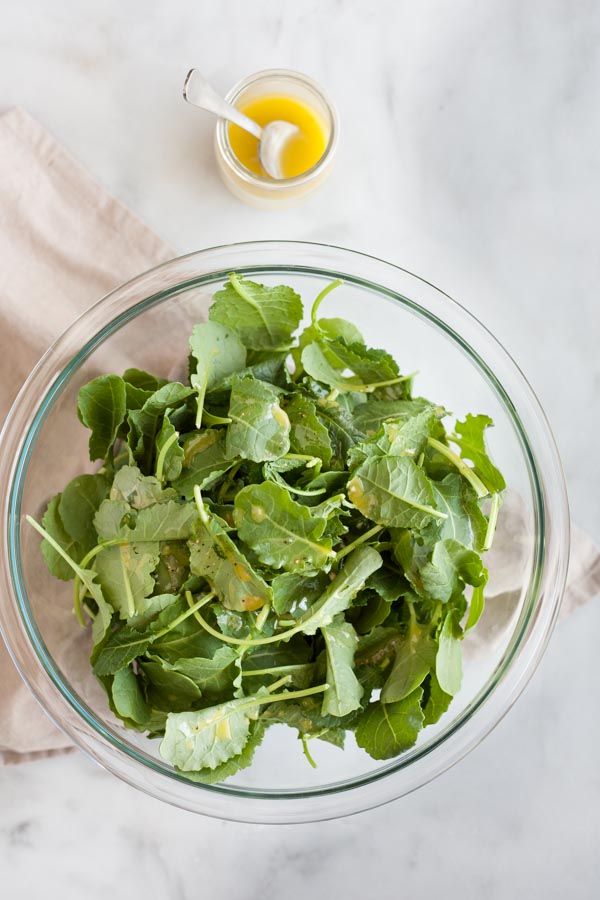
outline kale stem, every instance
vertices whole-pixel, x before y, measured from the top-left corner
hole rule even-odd
[[[258,614],[256,618],[255,627],[261,633],[268,616],[271,608],[269,603],[266,603],[262,608]]]
[[[185,591],[185,598],[189,608],[194,610],[194,616],[198,621],[199,617],[197,611],[198,609],[207,604],[210,600],[214,598],[215,593],[211,591],[211,592],[203,597],[200,606],[194,603],[193,597],[190,591]],[[199,624],[202,624],[201,620]]]
[[[287,459],[298,460],[306,460],[314,466],[318,462],[322,462],[321,458],[310,455],[304,454],[286,453],[283,458]]]
[[[382,387],[390,386],[407,381],[413,378],[419,372],[413,372],[405,376],[400,376],[396,378],[384,381],[360,385],[350,387],[351,391],[370,393],[376,389]]]
[[[161,449],[157,459],[156,468],[156,477],[159,482],[163,483],[163,470],[167,454],[172,445],[179,439],[179,432],[175,431],[165,442]]]
[[[428,437],[428,444],[451,462],[472,486],[480,500],[490,493],[471,467],[448,447],[434,438]]]
[[[488,524],[482,550],[484,552],[490,550],[493,542],[499,511],[501,504],[501,498],[500,494],[496,493],[492,496],[490,510],[488,520]]]
[[[130,581],[122,554],[120,554],[121,567],[125,590],[125,594],[127,602],[128,617],[130,618],[135,615],[135,601],[134,599]]]
[[[114,538],[99,543],[94,547],[84,556],[79,565],[82,569],[86,569],[90,561],[102,550],[107,547],[124,543],[128,543],[118,538]]]
[[[217,425],[222,424],[226,425],[231,423],[231,419],[227,417],[223,417],[215,415],[209,412],[204,408],[202,414],[202,419],[203,423],[210,425]]]
[[[34,519],[30,516],[26,514],[25,519],[53,548],[67,563],[76,574],[82,571],[81,567],[71,558],[60,544]]]
[[[192,376],[192,386],[197,390],[197,407],[195,423],[196,429],[200,430],[201,427],[203,414],[205,397],[207,384],[206,376],[203,383],[198,382],[197,376]]]
[[[275,681],[270,685],[266,689],[270,692],[274,691],[278,688],[288,683],[291,679],[291,675],[287,674],[287,675],[283,676]]]
[[[301,496],[314,496],[321,495],[327,492],[327,488],[322,488],[310,490],[305,490],[297,488],[286,483],[277,482],[281,487],[285,487],[288,492]]]
[[[326,683],[309,688],[295,691],[290,691],[272,695],[267,697],[262,696],[248,702],[248,704],[237,707],[238,711],[242,711],[247,708],[249,709],[255,706],[260,706],[271,703],[293,699],[299,699],[319,693],[321,693],[328,689],[329,685]]]
[[[156,633],[154,640],[157,640],[163,636],[192,615],[195,615],[200,608],[211,600],[216,595],[211,591],[210,593],[204,596],[187,610],[170,623],[168,626]],[[188,593],[186,591],[186,599]]]
[[[80,580],[77,573],[74,578],[73,591],[73,608],[75,616],[79,624],[82,628],[86,628],[87,626],[83,612],[83,598],[86,592],[80,590]]]
[[[313,687],[295,691],[286,691],[278,694],[268,695],[261,695],[248,698],[248,703],[243,703],[236,707],[236,712],[243,712],[266,704],[295,699],[299,699],[319,693],[321,693],[328,689],[329,685],[325,683]],[[277,684],[273,684],[267,691],[273,689]]]
[[[300,690],[271,695],[266,701],[268,703],[275,702],[277,700],[298,699],[326,691],[329,687],[328,683],[324,683],[313,687]],[[261,701],[261,705],[265,702],[265,701]]]
[[[351,543],[345,546],[339,551],[335,555],[336,560],[339,560],[351,552],[354,548],[368,540],[372,537],[380,532],[384,529],[384,525],[376,525],[357,538]]]
[[[303,669],[305,665],[310,665],[312,664],[300,663],[293,664],[261,669],[256,669],[246,670],[244,674],[248,677],[263,675],[275,674],[281,671],[286,670],[286,671],[291,670]]]
[[[53,548],[64,560],[71,568],[89,592],[92,581],[84,568],[76,563],[50,534],[30,516],[26,514],[25,519]],[[79,624],[85,629],[86,625],[79,600],[75,606],[75,611]]]
[[[265,638],[254,639],[248,638],[245,639],[237,638],[226,635],[210,626],[202,616],[198,613],[195,618],[207,632],[221,641],[227,643],[237,646],[248,647],[278,642],[285,639],[301,629],[295,627]]]
[[[317,768],[317,764],[314,760],[309,751],[308,746],[306,735],[302,734],[300,737],[302,742],[304,755],[311,766],[316,769]]]
[[[333,290],[338,287],[343,283],[340,279],[336,279],[324,288],[318,295],[313,304],[311,312],[311,323],[313,327],[320,331],[316,315],[319,307],[327,295]]]
[[[206,527],[209,522],[209,518],[205,509],[203,501],[200,487],[198,485],[194,485],[193,494],[194,492],[194,497],[201,521]]]
[[[269,644],[287,640],[294,635],[301,632],[306,625],[309,618],[299,622],[298,624],[290,628],[268,637],[252,639],[253,638],[237,638],[226,635],[211,627],[201,615],[197,614],[196,619],[208,633],[225,643],[245,647],[250,647]]]
[[[314,620],[318,618],[324,606],[328,601],[329,592],[335,592],[336,588],[331,587],[337,582],[335,578],[318,601],[298,620],[297,624],[290,628],[268,637],[255,639],[249,638],[235,638],[218,631],[210,626],[199,613],[196,617],[204,629],[222,642],[244,647],[258,646],[287,640],[297,633],[303,632],[308,624],[312,622],[314,628]],[[356,550],[356,554],[360,556],[360,550]],[[375,568],[380,567],[376,564]]]

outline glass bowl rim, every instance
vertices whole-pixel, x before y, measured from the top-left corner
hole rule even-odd
[[[183,255],[144,272],[110,292],[74,321],[45,354],[27,380],[8,415],[0,440],[3,446],[11,441],[19,450],[8,463],[4,452],[0,459],[0,484],[11,488],[3,493],[7,515],[2,515],[1,526],[8,522],[7,538],[10,579],[5,565],[3,575],[8,588],[6,598],[13,597],[28,639],[25,655],[10,642],[10,599],[0,603],[0,627],[17,668],[50,717],[72,740],[119,777],[157,797],[195,811],[246,821],[308,821],[347,814],[387,802],[432,779],[470,751],[504,716],[531,676],[545,648],[558,613],[568,562],[568,507],[560,462],[546,418],[526,379],[503,347],[471,313],[428,281],[376,257],[328,244],[288,241],[258,241],[222,245]],[[465,350],[494,387],[517,429],[528,457],[529,471],[535,482],[538,520],[536,573],[528,587],[528,599],[499,666],[489,680],[457,718],[429,743],[366,775],[344,782],[306,790],[256,791],[244,788],[193,784],[113,736],[95,716],[89,716],[57,671],[28,612],[28,601],[20,571],[19,542],[20,499],[28,458],[39,430],[61,388],[77,366],[106,338],[141,311],[195,285],[224,279],[232,268],[247,273],[294,272],[332,277],[338,276],[396,300],[443,330]],[[508,394],[492,370],[468,342],[420,302],[370,279],[329,268],[288,262],[275,264],[257,263],[208,269],[203,275],[178,282],[123,309],[119,315],[107,318],[101,331],[96,331],[62,370],[45,383],[48,390],[18,437],[20,407],[31,387],[52,369],[52,359],[80,324],[118,300],[118,295],[157,273],[217,254],[255,253],[268,250],[293,255],[329,253],[338,258],[384,269],[387,275],[395,273],[432,290],[437,298],[451,303],[455,316],[468,323],[501,355],[541,425],[553,471],[542,479],[526,432]],[[552,512],[559,523],[552,541],[554,553],[550,598],[544,598],[544,616],[536,606],[547,558],[544,487],[551,473],[553,477],[553,499],[558,508]],[[451,753],[423,776],[392,786],[392,779],[448,744],[460,731],[463,739],[454,743]],[[135,764],[151,769],[162,779],[171,779],[205,797],[216,794],[217,802],[196,803],[163,785],[150,788]],[[466,739],[465,725],[472,725],[475,712],[484,712],[485,702],[503,683],[507,697],[493,716],[484,724]],[[515,666],[526,637],[530,653],[517,672]],[[41,683],[59,693],[50,704]],[[376,783],[385,783],[390,790],[365,793]],[[43,669],[33,678],[28,664],[32,661]],[[505,677],[513,669],[516,676],[509,692]],[[93,730],[82,738],[81,719]],[[74,710],[79,721],[65,714]],[[135,765],[123,764],[122,755]],[[535,632],[537,644],[530,647]],[[534,632],[529,631],[534,616]]]

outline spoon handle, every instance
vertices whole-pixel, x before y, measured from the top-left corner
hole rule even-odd
[[[206,80],[198,69],[191,69],[185,79],[183,93],[184,99],[191,104],[210,112],[237,125],[260,140],[262,135],[262,128],[256,123],[224,100]]]

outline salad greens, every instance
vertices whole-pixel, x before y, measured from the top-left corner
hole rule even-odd
[[[233,273],[210,307],[209,321],[195,326],[190,339],[189,386],[134,369],[97,377],[79,391],[78,416],[90,432],[89,459],[102,461],[98,473],[79,475],[49,502],[41,524],[27,518],[42,535],[42,552],[52,575],[73,582],[74,610],[82,626],[91,621],[93,671],[106,690],[110,707],[126,726],[162,738],[159,753],[187,778],[212,784],[248,766],[268,727],[282,723],[297,730],[311,764],[307,741],[316,737],[342,747],[349,732],[373,759],[389,759],[413,746],[422,728],[439,720],[462,685],[461,640],[482,615],[487,574],[481,555],[491,544],[505,481],[486,453],[485,430],[493,424],[486,415],[470,415],[447,429],[448,411],[412,393],[412,381],[386,351],[367,347],[355,325],[342,319],[319,318],[317,311],[336,281],[315,300],[309,325],[294,339],[303,314],[302,300],[290,286],[264,287]]]

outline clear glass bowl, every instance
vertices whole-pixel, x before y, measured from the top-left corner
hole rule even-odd
[[[225,246],[198,252],[166,263],[121,286],[82,315],[49,350],[24,385],[4,428],[0,458],[1,527],[4,558],[0,611],[3,634],[21,674],[50,717],[79,746],[110,771],[149,794],[189,810],[223,818],[255,822],[300,822],[336,817],[379,805],[417,788],[459,760],[495,726],[518,696],[541,658],[557,614],[565,582],[569,540],[568,506],[559,458],[545,416],[520,370],[491,334],[456,302],[421,278],[375,258],[330,246],[288,242],[262,242]],[[369,345],[384,347],[398,359],[404,372],[420,370],[416,388],[460,417],[469,411],[489,413],[496,423],[490,437],[491,450],[509,485],[509,496],[501,512],[497,548],[488,556],[492,593],[479,627],[465,640],[465,674],[463,688],[439,723],[424,730],[413,750],[383,764],[372,760],[350,740],[345,751],[318,741],[312,745],[319,768],[309,768],[293,732],[284,726],[270,728],[252,766],[224,784],[206,787],[180,778],[158,755],[157,743],[124,728],[109,712],[106,699],[88,668],[89,635],[79,629],[71,611],[71,585],[55,581],[44,568],[37,535],[22,519],[26,512],[39,518],[49,498],[80,470],[94,470],[87,458],[87,434],[76,418],[76,397],[79,386],[98,374],[135,366],[173,377],[185,371],[188,335],[193,323],[204,318],[211,295],[233,269],[267,284],[291,283],[309,304],[327,282],[340,277],[346,284],[328,297],[326,316],[343,316],[356,322]]]

